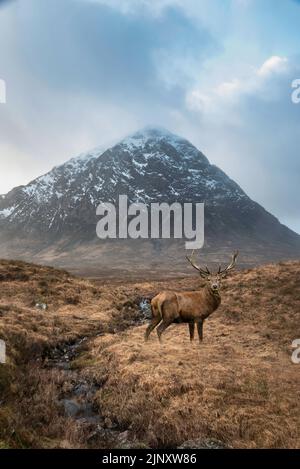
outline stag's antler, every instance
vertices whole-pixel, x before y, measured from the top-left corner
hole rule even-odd
[[[203,269],[194,263],[192,259],[194,254],[194,250],[193,249],[191,256],[191,257],[186,256],[187,259],[194,268],[199,271],[199,272],[201,276],[206,278],[207,277],[211,274],[207,266],[205,268],[206,270]]]
[[[225,269],[221,270],[221,266],[220,264],[218,274],[222,275],[226,274],[235,267],[236,263],[236,259],[239,253],[239,251],[237,251],[232,255],[232,259],[230,263]]]

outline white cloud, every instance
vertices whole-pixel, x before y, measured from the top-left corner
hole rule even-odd
[[[248,7],[252,1],[253,0],[232,0],[233,5],[235,6]]]
[[[265,77],[274,73],[283,73],[287,71],[288,65],[288,60],[286,57],[272,56],[270,58],[266,60],[258,70],[257,75],[264,77]]]
[[[186,98],[186,102],[188,109],[201,111],[203,113],[215,113],[219,115],[225,107],[233,107],[238,104],[243,95],[249,95],[253,94],[267,100],[272,99],[276,99],[276,94],[272,88],[272,76],[277,75],[285,75],[289,70],[289,62],[286,57],[270,56],[259,68],[249,67],[248,73],[240,77],[235,77],[230,80],[221,82],[210,88],[206,88],[199,86],[187,92]]]
[[[225,82],[224,82],[217,86],[215,90],[216,94],[220,96],[221,97],[231,97],[242,89],[242,82],[238,79],[236,78],[231,81]]]
[[[297,58],[273,55],[254,67],[241,65],[240,75],[237,68],[231,76],[223,67],[225,79],[218,79],[215,75],[213,83],[205,82],[190,90],[186,96],[186,107],[192,111],[192,123],[195,127],[195,142],[214,163],[230,174],[253,199],[258,201],[268,210],[289,226],[299,231],[299,211],[294,201],[297,196],[298,184],[297,179],[300,167],[297,151],[300,136],[299,119],[299,107],[291,103],[292,83],[294,77],[299,76],[299,63]]]
[[[2,79],[0,79],[0,105],[2,102],[2,104],[6,103],[6,84],[4,80]]]
[[[164,9],[170,6],[178,6],[182,3],[180,0],[84,0],[90,2],[97,3],[108,6],[117,10],[124,14],[132,14],[139,13],[144,11],[149,12],[154,15],[158,16],[162,13]]]
[[[273,0],[91,0],[62,0],[58,2],[28,1],[11,2],[11,6],[0,11],[0,34],[1,77],[6,79],[11,96],[6,105],[0,105],[0,193],[15,185],[23,183],[80,152],[119,137],[149,123],[162,125],[190,139],[216,164],[223,169],[253,197],[285,221],[299,218],[298,199],[299,160],[297,150],[300,136],[298,107],[291,102],[291,82],[300,75],[296,67],[299,37],[299,17],[296,3],[290,2],[272,9]],[[15,8],[23,10],[16,14]],[[271,56],[270,50],[278,52]]]

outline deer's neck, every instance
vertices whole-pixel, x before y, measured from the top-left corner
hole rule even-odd
[[[211,307],[211,310],[214,311],[218,308],[221,302],[221,297],[219,291],[214,291],[208,286],[205,287],[206,293],[206,297]]]

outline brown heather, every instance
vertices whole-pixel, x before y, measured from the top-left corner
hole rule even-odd
[[[234,273],[223,283],[221,307],[205,322],[203,343],[190,344],[185,324],[173,324],[165,332],[160,346],[155,333],[144,343],[146,324],[138,325],[139,313],[138,302],[143,297],[151,298],[161,290],[168,289],[183,291],[197,289],[200,284],[199,278],[190,278],[134,283],[119,280],[112,285],[76,278],[63,271],[14,261],[0,261],[0,338],[7,342],[8,363],[0,366],[0,447],[86,447],[90,445],[86,433],[62,413],[57,402],[62,393],[72,386],[62,369],[46,367],[49,355],[54,348],[88,335],[88,340],[71,365],[79,377],[84,377],[98,385],[94,405],[104,417],[122,430],[128,430],[129,439],[135,444],[151,447],[175,447],[190,439],[218,439],[228,447],[245,448],[300,447],[300,365],[291,363],[292,340],[300,337],[300,262],[282,263]],[[45,312],[35,308],[35,303],[47,303],[49,307]]]

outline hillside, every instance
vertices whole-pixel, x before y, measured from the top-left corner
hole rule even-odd
[[[224,284],[221,307],[205,323],[203,344],[190,345],[186,325],[173,325],[166,331],[163,346],[159,345],[154,333],[148,345],[143,342],[145,322],[143,301],[164,288],[194,289],[200,286],[199,278],[185,278],[169,281],[106,285],[76,278],[63,271],[20,262],[0,261],[0,338],[7,342],[8,363],[0,366],[0,447],[175,447],[180,445],[210,447],[300,447],[299,421],[300,375],[298,365],[291,363],[292,341],[299,336],[300,262],[274,264],[235,273]],[[38,309],[36,303],[49,305],[46,310]]]
[[[205,203],[205,253],[211,261],[224,260],[233,249],[240,249],[243,253],[243,265],[300,257],[300,236],[284,226],[261,206],[249,198],[242,188],[219,168],[209,162],[205,155],[187,140],[164,129],[156,128],[146,128],[133,134],[104,151],[102,147],[72,159],[26,185],[15,188],[7,194],[0,197],[0,257],[14,258],[62,267],[90,275],[130,273],[154,270],[162,270],[166,272],[186,271],[184,256],[178,257],[178,252],[183,250],[183,242],[179,240],[140,239],[99,240],[96,235],[96,225],[100,218],[96,214],[96,208],[100,202],[118,203],[119,195],[127,195],[129,203],[142,202],[148,205],[154,202]]]

